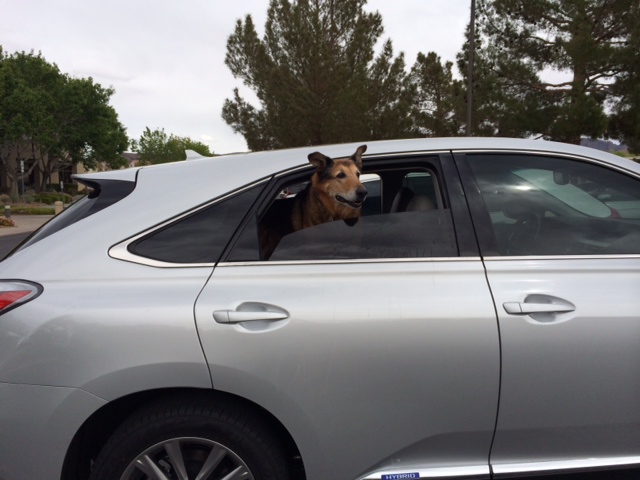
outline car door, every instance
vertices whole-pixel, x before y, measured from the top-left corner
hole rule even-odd
[[[502,353],[502,382],[497,430],[491,456],[491,466],[496,474],[602,467],[640,463],[640,298],[640,223],[635,207],[640,199],[640,178],[582,159],[543,155],[500,153],[465,156],[476,182],[467,183],[470,202],[484,207],[474,208],[475,225],[487,227],[484,234],[480,234],[488,280],[494,296],[499,319]]]
[[[499,345],[495,313],[474,238],[470,234],[470,220],[450,156],[442,167],[437,156],[404,163],[389,158],[366,171],[380,175],[383,193],[402,169],[434,179],[431,191],[439,193],[432,211],[384,213],[361,218],[353,227],[339,221],[302,230],[284,238],[268,261],[258,259],[256,239],[260,215],[249,220],[225,262],[218,264],[196,305],[197,325],[211,371],[214,388],[248,399],[271,413],[291,435],[299,450],[308,480],[393,478],[384,475],[422,475],[488,474],[488,456],[495,423],[499,376]],[[286,175],[276,180],[273,199],[283,190]],[[275,205],[279,200],[268,199],[265,203]]]

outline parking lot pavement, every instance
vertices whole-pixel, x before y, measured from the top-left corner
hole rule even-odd
[[[14,215],[12,217],[16,225],[15,227],[0,226],[0,260],[2,259],[34,231],[53,217],[52,215]]]
[[[52,215],[14,215],[11,217],[14,221],[16,226],[12,227],[4,226],[0,226],[0,236],[5,236],[25,233],[34,231],[53,217]]]

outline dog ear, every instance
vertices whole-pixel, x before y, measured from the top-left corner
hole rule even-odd
[[[351,157],[351,158],[355,163],[357,167],[361,170],[362,168],[362,155],[367,149],[367,145],[361,145]]]
[[[321,175],[330,167],[332,160],[331,158],[318,152],[314,152],[308,156],[308,159],[311,164],[315,166],[317,172]]]

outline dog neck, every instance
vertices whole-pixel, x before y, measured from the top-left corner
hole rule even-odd
[[[315,225],[332,221],[349,219],[359,217],[360,211],[338,203],[326,193],[310,189],[307,196],[307,200],[309,204],[313,204],[313,208],[309,209],[304,228]]]

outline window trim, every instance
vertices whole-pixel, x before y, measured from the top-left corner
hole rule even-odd
[[[463,197],[460,177],[458,173],[450,150],[439,150],[404,153],[386,154],[367,158],[363,173],[378,173],[378,170],[400,170],[412,167],[427,168],[435,177],[439,196],[438,209],[450,209],[453,229],[459,255],[455,257],[414,257],[410,258],[398,257],[330,260],[273,260],[229,261],[228,257],[233,247],[251,219],[263,216],[284,184],[297,181],[296,176],[313,173],[313,166],[306,164],[275,174],[255,203],[253,209],[242,222],[236,234],[229,243],[217,266],[244,265],[266,265],[330,263],[377,263],[407,261],[432,261],[436,260],[449,261],[453,259],[480,259],[476,238],[471,227],[471,220],[465,200],[451,197],[449,191],[456,191]],[[471,232],[471,237],[465,235],[461,232]]]
[[[258,197],[248,210],[244,218],[238,223],[239,227],[223,250],[220,258],[224,260],[228,251],[228,246],[234,244],[238,233],[244,227],[246,220],[253,212],[256,204],[264,194],[264,187],[270,179],[266,178],[234,190],[214,199],[175,216],[150,228],[132,236],[110,247],[107,254],[112,258],[138,264],[159,268],[200,268],[204,267],[211,268],[221,261],[217,262],[193,263],[176,263],[158,260],[138,255],[129,250],[129,246],[141,239],[173,224],[189,216],[194,215],[206,209],[257,186],[263,184],[263,190],[258,193]]]

